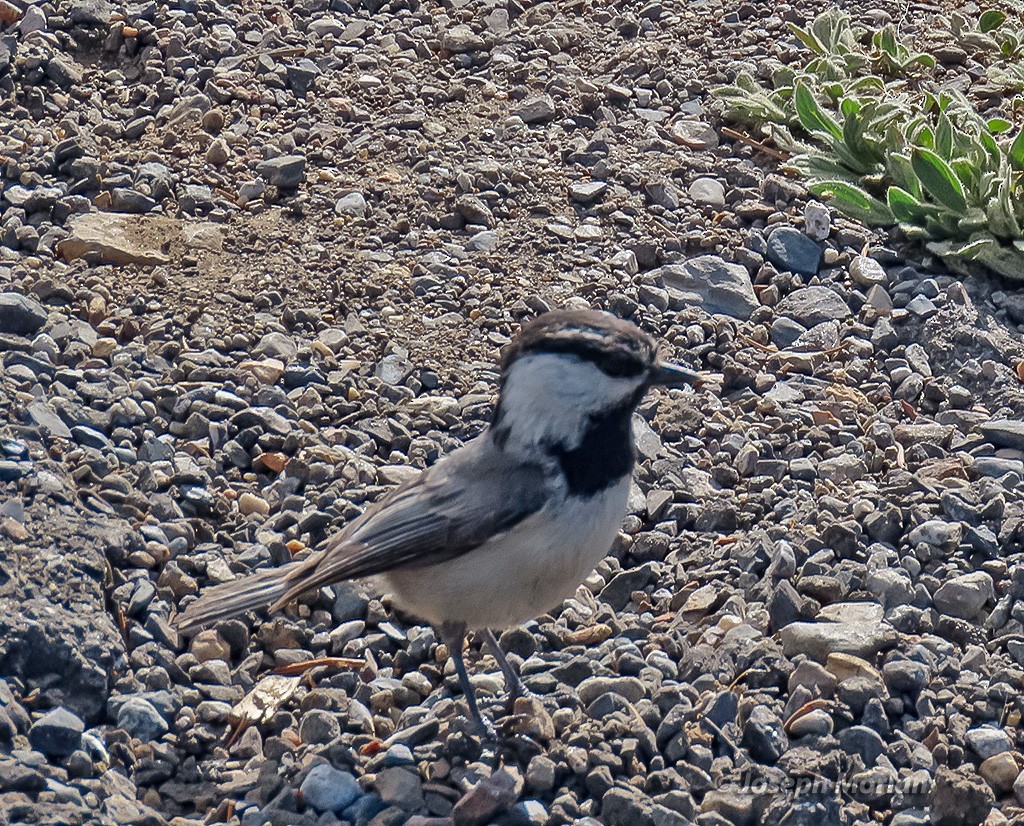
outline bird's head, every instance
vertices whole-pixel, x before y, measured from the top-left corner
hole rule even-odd
[[[626,423],[648,388],[659,385],[673,387],[701,384],[698,373],[660,358],[655,340],[633,324],[601,311],[552,311],[527,322],[503,354],[500,398],[491,430],[499,443],[510,440],[524,445],[576,447],[593,421],[615,414],[624,415]]]

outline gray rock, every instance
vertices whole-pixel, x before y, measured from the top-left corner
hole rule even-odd
[[[839,295],[831,289],[821,286],[812,286],[799,289],[782,299],[776,307],[777,315],[791,318],[808,328],[827,321],[842,321],[851,316],[851,310]]]
[[[256,179],[244,183],[239,186],[237,198],[239,206],[243,207],[259,198],[263,196],[266,191],[266,183],[261,179]]]
[[[654,804],[650,799],[636,788],[622,785],[611,787],[604,795],[601,802],[601,818],[599,822],[607,826],[654,826],[653,814]]]
[[[33,402],[25,407],[29,419],[42,433],[51,438],[71,439],[72,435],[71,430],[46,402]]]
[[[84,26],[104,26],[109,20],[113,10],[111,4],[105,0],[72,0],[68,7],[68,11],[71,21],[76,24]]]
[[[608,184],[603,181],[590,181],[586,182],[579,182],[573,183],[570,187],[570,196],[572,200],[582,204],[588,204],[598,200],[607,192]]]
[[[935,608],[944,614],[965,619],[973,619],[984,606],[995,598],[994,585],[992,576],[982,570],[958,576],[946,582],[937,589],[934,595]]]
[[[751,758],[760,763],[775,764],[788,747],[788,739],[784,733],[782,721],[767,706],[756,706],[744,726],[741,743],[749,751]]]
[[[339,736],[341,731],[337,713],[324,709],[312,709],[303,715],[300,725],[299,733],[303,742],[327,744]]]
[[[341,771],[328,764],[320,764],[311,769],[301,784],[300,789],[304,802],[320,812],[332,812],[339,814],[353,803],[363,793],[356,778],[347,772]]]
[[[849,269],[852,281],[859,286],[869,288],[876,286],[885,286],[888,282],[888,274],[879,262],[866,256],[857,256],[851,261]]]
[[[973,767],[965,765],[955,769],[940,765],[936,770],[935,781],[929,796],[932,826],[980,826],[987,818],[995,801],[994,796],[988,784],[977,775]]]
[[[443,32],[441,39],[441,48],[456,54],[483,50],[486,42],[467,25],[457,25]]]
[[[588,705],[602,695],[607,693],[611,693],[622,697],[631,703],[635,703],[645,696],[646,692],[642,681],[634,677],[613,677],[595,676],[586,679],[577,687],[577,692],[580,702],[584,705]]]
[[[1003,447],[1024,450],[1024,421],[1016,420],[998,420],[989,422],[984,422],[979,425],[979,431],[987,440],[999,447]]]
[[[663,180],[661,181],[654,181],[645,185],[645,190],[648,200],[653,204],[660,206],[665,209],[674,210],[679,208],[679,194],[677,188],[669,181]]]
[[[414,369],[413,363],[405,356],[398,354],[391,354],[384,357],[377,366],[375,373],[380,380],[389,385],[401,385]]]
[[[908,536],[908,541],[913,545],[921,543],[934,547],[946,550],[953,550],[959,545],[963,534],[963,529],[960,523],[950,522],[936,519],[924,522],[914,528]]]
[[[906,306],[907,310],[920,318],[925,319],[932,317],[939,311],[933,301],[924,295],[918,295],[909,301]]]
[[[396,806],[406,811],[413,811],[424,805],[422,783],[418,774],[413,770],[402,767],[386,768],[377,773],[374,783],[374,787],[385,804]]]
[[[29,741],[33,748],[50,757],[64,757],[69,755],[80,747],[82,737],[85,727],[84,722],[76,715],[61,706],[48,712],[31,726],[29,733]]]
[[[490,252],[497,248],[499,241],[499,235],[497,231],[493,230],[483,230],[472,235],[465,245],[465,248],[470,251],[477,251]]]
[[[117,727],[126,730],[134,737],[144,742],[149,742],[159,738],[168,731],[168,726],[162,715],[148,700],[137,697],[131,697],[122,704],[117,714]]]
[[[479,782],[458,801],[452,811],[452,817],[456,826],[483,826],[494,821],[515,803],[523,786],[521,776],[506,769],[499,769],[489,777]],[[533,807],[522,813],[526,819],[522,822],[533,823],[538,811]]]
[[[340,198],[335,204],[335,210],[336,214],[343,216],[363,217],[366,213],[367,203],[364,196],[361,192],[356,191],[348,194]]]
[[[822,252],[821,247],[805,234],[792,227],[780,227],[772,232],[767,239],[767,258],[780,269],[809,276],[817,274],[821,262]]]
[[[780,632],[785,654],[790,657],[802,653],[820,662],[825,662],[830,653],[845,653],[869,659],[880,651],[896,643],[897,635],[891,627],[880,622],[819,622],[815,623],[795,622],[783,627]]]
[[[706,255],[690,259],[680,264],[671,264],[651,271],[651,277],[663,279],[674,302],[672,307],[691,305],[699,306],[711,314],[723,314],[746,320],[760,305],[755,295],[748,271],[742,265],[726,262],[717,256]]]
[[[556,113],[555,103],[551,95],[542,95],[525,100],[515,111],[515,114],[528,124],[542,123],[552,119]]]
[[[775,317],[775,319],[772,324],[771,331],[772,342],[781,349],[786,349],[795,343],[803,334],[807,332],[807,328],[792,319],[785,316]]]
[[[258,165],[257,170],[258,174],[270,184],[281,189],[295,189],[303,182],[305,170],[305,156],[294,154],[265,160]]]
[[[805,207],[804,212],[805,227],[804,231],[812,240],[820,242],[828,238],[831,233],[830,213],[826,206],[816,201],[809,201]]]
[[[719,209],[725,206],[725,188],[717,179],[702,177],[693,181],[688,189],[688,194],[696,203],[705,204]]]
[[[253,353],[258,356],[277,358],[285,362],[291,361],[298,355],[298,347],[293,338],[285,333],[277,332],[272,332],[264,335],[253,349]]]
[[[1004,729],[993,726],[983,726],[968,730],[966,737],[967,743],[974,752],[983,760],[1008,751],[1012,750],[1014,746],[1013,740]]]
[[[868,767],[873,766],[878,758],[885,751],[885,744],[881,736],[874,730],[862,725],[858,725],[842,730],[838,735],[838,739],[843,751],[851,755],[859,755]]]
[[[650,582],[653,576],[653,569],[650,562],[639,567],[619,572],[607,584],[600,593],[601,600],[617,611],[622,610],[628,603],[633,592],[645,588]]]
[[[474,195],[462,195],[456,201],[455,206],[456,210],[468,224],[481,225],[487,227],[493,226],[494,218],[490,209],[482,199]]]
[[[848,482],[857,481],[865,476],[868,471],[866,464],[860,457],[849,454],[842,454],[835,457],[821,461],[817,467],[817,473],[819,477],[837,484]]]
[[[7,292],[0,294],[0,333],[27,336],[35,335],[45,325],[48,316],[44,307],[37,301],[19,293]]]

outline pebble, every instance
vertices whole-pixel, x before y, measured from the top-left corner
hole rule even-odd
[[[335,204],[335,213],[342,216],[362,217],[366,214],[367,203],[365,198],[362,193],[357,191],[348,194],[337,200]]]
[[[805,223],[804,230],[805,234],[814,241],[821,242],[827,239],[831,233],[831,219],[829,209],[818,201],[809,201],[804,209],[804,219]]]
[[[725,207],[725,188],[718,180],[711,178],[698,178],[691,183],[688,189],[688,194],[696,203],[705,204],[718,209]]]
[[[821,263],[822,250],[819,244],[797,229],[790,227],[779,227],[768,236],[767,251],[767,258],[780,269],[808,276],[817,274]]]
[[[149,742],[158,739],[168,731],[168,725],[158,710],[148,701],[140,697],[129,697],[120,707],[117,714],[117,726],[143,742]]]
[[[313,766],[300,785],[300,792],[305,803],[320,812],[332,812],[339,815],[360,797],[362,791],[356,779],[350,773],[339,770],[327,764]]]
[[[780,301],[776,308],[777,313],[793,319],[808,328],[829,321],[842,321],[851,316],[851,312],[848,306],[836,292],[829,288],[820,286],[812,286],[799,289]]]

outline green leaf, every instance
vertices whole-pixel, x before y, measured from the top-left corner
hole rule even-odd
[[[941,112],[939,116],[935,132],[935,152],[943,158],[947,160],[951,158],[953,146],[953,128],[949,118],[945,112]]]
[[[936,60],[932,55],[924,53],[917,53],[902,62],[901,66],[905,69],[911,68],[915,64],[919,64],[924,67],[931,69],[936,67]]]
[[[899,46],[890,23],[876,33],[872,38],[872,45],[880,49],[893,57],[899,57]]]
[[[800,122],[809,132],[830,135],[838,141],[843,139],[842,129],[836,121],[826,112],[819,105],[811,92],[804,83],[798,82],[795,87],[794,94],[794,100],[797,113]]]
[[[888,226],[894,223],[894,217],[888,206],[859,187],[842,181],[823,181],[811,185],[809,189],[814,195],[830,200],[835,206],[846,214],[870,226]]]
[[[1008,150],[1008,157],[1011,164],[1015,169],[1024,170],[1024,129],[1022,129],[1012,143]]]
[[[789,26],[791,33],[795,35],[805,46],[816,54],[822,55],[826,54],[826,50],[811,31],[802,29],[794,24],[790,23]]]
[[[830,153],[813,152],[793,156],[787,163],[785,168],[793,169],[804,177],[813,181],[834,180],[839,180],[853,184],[860,182],[861,176],[838,163]]]
[[[990,32],[1002,25],[1006,18],[1006,14],[998,10],[991,9],[986,11],[980,16],[978,27],[981,32],[986,33]]]
[[[988,244],[974,254],[974,260],[1001,276],[1019,281],[1024,280],[1024,255],[1014,247],[1008,247],[998,244]]]
[[[962,184],[950,166],[937,154],[926,148],[914,147],[911,158],[914,171],[928,194],[936,201],[954,212],[961,214],[965,213],[967,208],[966,198]]]
[[[887,204],[896,221],[900,223],[921,223],[930,208],[905,190],[896,186],[890,186],[887,192]]]
[[[897,186],[911,194],[915,199],[920,200],[922,196],[920,181],[914,171],[910,157],[900,153],[891,153],[886,158],[888,171]]]
[[[1012,122],[1004,118],[995,117],[989,119],[986,124],[987,128],[990,133],[995,135],[1002,134],[1008,131],[1012,128]]]

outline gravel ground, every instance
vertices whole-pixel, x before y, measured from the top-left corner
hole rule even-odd
[[[722,138],[720,111],[706,91],[744,66],[762,75],[801,56],[784,22],[806,20],[827,5],[689,0],[565,4],[488,0],[247,3],[0,0],[0,810],[0,823],[448,826],[663,826],[751,824],[998,826],[1024,817],[1024,398],[1020,376],[1024,298],[1007,282],[956,279],[815,202],[748,145]],[[628,518],[613,553],[564,605],[501,638],[532,692],[489,744],[467,729],[456,677],[432,631],[398,612],[369,584],[328,588],[275,618],[248,616],[180,641],[167,619],[206,585],[301,555],[393,486],[482,430],[493,406],[498,352],[523,318],[557,306],[599,306],[641,323],[682,362],[721,374],[721,385],[649,398],[635,422],[640,461]],[[940,77],[1014,117],[975,59],[946,40],[938,4],[853,3],[849,11],[941,48]],[[487,713],[497,715],[503,694],[495,661],[473,651],[470,665]],[[272,671],[315,658],[323,664],[289,677]]]

